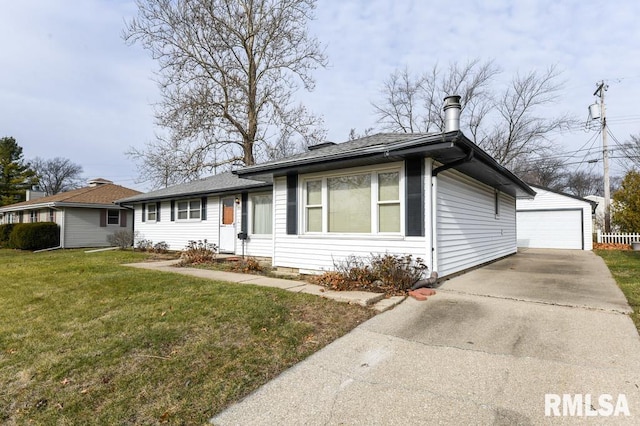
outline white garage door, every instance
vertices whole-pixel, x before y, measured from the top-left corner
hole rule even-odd
[[[542,248],[573,249],[583,249],[583,235],[582,210],[543,210],[538,211],[517,211],[517,247]]]

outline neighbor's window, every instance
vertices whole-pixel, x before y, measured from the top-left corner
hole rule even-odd
[[[397,169],[381,172],[368,172],[310,180],[305,182],[305,219],[307,232],[318,232],[341,233],[401,233],[401,202],[400,173]]]
[[[55,222],[55,210],[53,209],[49,209],[49,221],[51,222]]]
[[[190,200],[188,201],[181,201],[177,203],[177,217],[179,220],[196,219],[200,219],[201,211],[201,200]]]
[[[155,203],[151,203],[147,205],[147,221],[156,221],[157,219],[157,207]]]
[[[251,195],[252,217],[252,234],[272,234],[272,194],[263,194],[261,195]]]
[[[119,223],[120,211],[118,210],[113,209],[109,209],[107,213],[107,224],[110,225],[118,225]]]
[[[34,210],[31,210],[30,213],[30,221],[31,223],[35,223],[38,222],[38,212]]]

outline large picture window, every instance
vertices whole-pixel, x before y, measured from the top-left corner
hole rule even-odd
[[[252,223],[252,234],[263,235],[272,234],[272,218],[273,214],[272,205],[272,194],[264,194],[260,195],[251,195],[252,217],[251,221]]]
[[[373,171],[311,179],[304,181],[304,209],[305,231],[309,233],[366,233],[370,234],[387,233],[400,233],[402,228],[401,215],[401,203],[400,170]]]
[[[177,219],[179,220],[200,219],[201,215],[201,200],[190,200],[188,201],[181,201],[177,202]]]

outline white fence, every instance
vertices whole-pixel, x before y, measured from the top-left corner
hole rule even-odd
[[[597,243],[608,243],[629,244],[640,241],[640,233],[612,233],[606,234],[598,230],[597,233]]]

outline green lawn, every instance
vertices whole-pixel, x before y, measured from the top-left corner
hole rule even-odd
[[[59,251],[37,254],[0,250],[0,423],[21,424],[203,424],[216,413],[373,315],[371,310],[339,303],[312,296],[259,287],[216,282],[173,274],[122,267],[122,263],[143,260],[145,256],[138,253],[115,251],[88,254],[81,251]]]
[[[640,252],[634,251],[604,250],[595,250],[596,254],[602,257],[609,268],[619,287],[620,287],[627,299],[629,304],[633,310],[632,318],[640,334]]]

